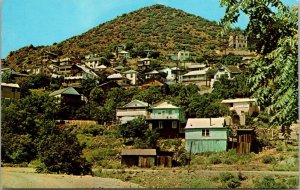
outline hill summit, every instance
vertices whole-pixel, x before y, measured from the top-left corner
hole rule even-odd
[[[217,35],[221,28],[215,21],[211,21],[182,11],[177,9],[158,4],[151,6],[142,8],[138,10],[119,16],[112,20],[101,24],[80,35],[68,39],[59,43],[55,43],[50,46],[41,46],[35,47],[31,45],[10,53],[4,60],[12,66],[18,66],[37,63],[41,62],[41,57],[44,51],[57,51],[61,57],[74,56],[83,56],[92,53],[109,52],[113,51],[117,44],[130,44],[135,48],[157,50],[163,55],[184,49],[194,52],[205,52],[210,50],[214,50],[218,46],[220,41]]]

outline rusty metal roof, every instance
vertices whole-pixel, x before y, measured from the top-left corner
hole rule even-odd
[[[156,149],[123,149],[121,153],[121,155],[137,155],[152,156],[156,156]]]

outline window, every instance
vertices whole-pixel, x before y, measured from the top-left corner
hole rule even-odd
[[[172,128],[177,128],[177,122],[176,121],[172,121]]]
[[[202,136],[209,136],[209,129],[202,129]]]
[[[163,124],[162,121],[159,121],[159,129],[162,129],[163,128]]]

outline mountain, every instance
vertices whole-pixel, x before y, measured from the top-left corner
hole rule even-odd
[[[74,55],[83,56],[90,53],[108,52],[113,51],[114,47],[119,44],[131,44],[137,49],[150,49],[158,51],[163,55],[184,49],[194,52],[197,54],[214,49],[219,46],[221,40],[216,36],[221,29],[217,23],[182,11],[177,9],[161,5],[155,5],[147,7],[125,14],[91,29],[86,32],[50,46],[41,46],[35,47],[31,45],[10,53],[6,58],[5,62],[9,63],[11,67],[32,64],[41,62],[41,57],[44,51],[57,51],[61,57],[65,57]]]

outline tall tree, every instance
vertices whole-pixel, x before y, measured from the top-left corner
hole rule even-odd
[[[297,120],[298,116],[298,75],[297,70],[298,30],[298,12],[297,7],[290,8],[286,6],[279,0],[268,0],[256,1],[242,0],[238,1],[234,0],[221,0],[221,5],[226,7],[226,13],[221,22],[224,26],[223,34],[231,27],[231,24],[237,22],[240,12],[242,12],[249,16],[249,22],[245,31],[249,39],[254,39],[249,43],[254,43],[255,50],[258,55],[252,62],[250,70],[250,77],[249,81],[252,91],[262,109],[271,116],[270,123],[271,126],[281,126],[287,129],[291,124]]]

